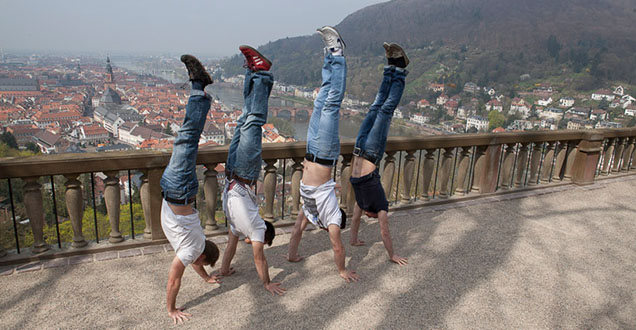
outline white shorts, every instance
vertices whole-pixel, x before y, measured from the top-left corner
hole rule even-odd
[[[306,185],[301,182],[300,187],[300,193],[303,200],[303,213],[312,224],[325,229],[330,225],[334,224],[340,227],[342,219],[342,215],[339,206],[335,191],[335,187],[336,183],[332,179],[319,186],[310,186]]]
[[[242,240],[246,237],[253,241],[265,243],[264,239],[266,228],[265,222],[260,216],[256,197],[253,191],[240,182],[232,180],[233,181],[226,180],[223,196],[223,209],[230,227],[231,232]],[[229,190],[230,185],[232,185],[232,189]]]

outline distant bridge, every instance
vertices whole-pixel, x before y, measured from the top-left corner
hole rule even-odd
[[[310,119],[313,109],[309,107],[269,107],[269,113],[274,116],[290,120],[293,119]]]

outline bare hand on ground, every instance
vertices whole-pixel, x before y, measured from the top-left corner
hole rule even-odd
[[[290,258],[288,254],[284,254],[286,255],[282,255],[290,262],[298,262],[304,259],[304,257],[297,255],[293,257]]]
[[[355,271],[353,271],[345,270],[345,271],[340,273],[340,276],[347,282],[352,282],[350,281],[356,282],[359,280],[359,276],[357,275]]]
[[[179,308],[178,308],[168,314],[172,318],[175,325],[178,323],[179,324],[183,324],[184,321],[188,321],[190,319],[187,317],[191,317],[192,315],[188,313],[184,312]]]
[[[235,273],[235,271],[233,267],[230,267],[228,271],[226,272],[219,271],[218,275],[215,276],[218,276],[219,278],[223,277],[227,277],[230,276]]]
[[[358,240],[354,242],[350,242],[350,245],[355,246],[363,246],[365,245],[365,241],[361,240]]]
[[[280,283],[270,282],[270,283],[265,285],[265,289],[269,291],[273,295],[277,295],[281,296],[285,293],[286,289],[280,286]]]
[[[406,265],[408,264],[407,259],[399,256],[397,255],[393,255],[390,260],[395,263],[401,266]]]
[[[222,276],[221,275],[215,274],[216,275],[209,276],[208,280],[205,282],[212,284],[221,283],[221,280],[220,280]]]

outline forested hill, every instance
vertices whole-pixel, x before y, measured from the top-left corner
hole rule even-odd
[[[454,79],[458,83],[469,80],[481,80],[482,84],[508,84],[524,73],[531,73],[534,77],[550,74],[543,71],[570,69],[576,72],[589,72],[595,78],[580,82],[581,89],[592,88],[606,80],[619,80],[636,84],[636,1],[632,0],[394,0],[367,7],[351,14],[336,26],[347,43],[350,74],[348,91],[367,99],[373,96],[373,80],[377,78],[383,52],[381,45],[383,41],[399,42],[408,50],[413,62],[411,81],[429,79],[443,80]],[[291,84],[314,86],[320,81],[321,41],[317,35],[281,39],[262,46],[258,49],[274,61],[274,72],[278,80]],[[235,57],[226,62],[225,69],[230,73],[237,72],[243,59]],[[446,71],[443,76],[436,77],[430,73],[440,63]],[[407,94],[417,92],[419,86],[412,86]]]

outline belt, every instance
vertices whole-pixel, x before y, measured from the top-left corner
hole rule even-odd
[[[163,199],[172,204],[179,205],[186,205],[194,203],[196,198],[194,196],[187,199],[176,199],[165,196],[162,191]]]
[[[231,180],[235,180],[250,186],[254,185],[256,183],[257,179],[249,180],[236,175],[237,174],[231,173],[231,174],[226,172],[226,176],[231,182]]]
[[[355,147],[353,153],[354,157],[355,156],[361,157],[371,162],[377,166],[379,166],[379,165],[381,161],[381,157],[376,157],[370,154],[358,147]]]
[[[336,164],[337,160],[338,159],[332,160],[320,158],[310,153],[306,153],[305,158],[306,160],[317,163],[323,165],[329,166],[333,166]]]

